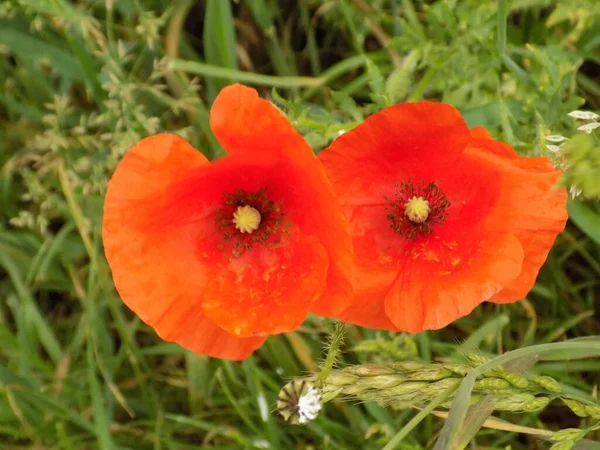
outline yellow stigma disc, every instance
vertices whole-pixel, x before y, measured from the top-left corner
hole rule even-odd
[[[405,213],[408,218],[413,222],[418,223],[422,223],[426,221],[428,217],[431,210],[429,202],[422,197],[414,196],[406,202],[405,207]]]
[[[261,216],[260,212],[256,209],[250,206],[246,205],[247,206],[238,206],[237,210],[233,213],[233,222],[236,228],[242,233],[252,233],[258,229],[261,221]]]

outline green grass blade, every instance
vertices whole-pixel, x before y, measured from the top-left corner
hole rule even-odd
[[[22,277],[17,267],[0,246],[0,267],[4,268],[9,276],[21,303],[19,307],[26,315],[30,321],[30,325],[35,327],[35,334],[39,337],[39,342],[49,354],[54,363],[58,363],[63,353],[61,346],[49,322],[41,313],[38,308],[31,292],[26,286]]]
[[[109,450],[114,447],[112,440],[108,418],[103,397],[102,388],[96,375],[97,369],[92,343],[89,340],[86,347],[87,365],[87,376],[89,385],[92,404],[91,403],[94,421],[94,429],[100,448]]]
[[[582,201],[577,201],[573,200],[568,202],[567,209],[570,219],[591,239],[597,244],[600,245],[600,217],[592,208]]]
[[[508,11],[507,4],[507,0],[497,0],[497,31],[496,43],[498,52],[501,56],[505,53],[506,49],[507,19]]]
[[[382,449],[383,450],[394,450],[398,448],[398,444],[426,417],[437,407],[449,398],[457,389],[461,383],[457,381],[455,384],[449,387],[438,395],[437,397],[406,424]],[[460,391],[455,394],[458,398]]]
[[[470,405],[471,395],[477,375],[472,369],[460,383],[460,386],[456,392],[455,396],[448,413],[448,417],[435,444],[434,450],[444,450],[451,448],[450,443],[454,441],[456,435],[462,426],[467,414]]]
[[[295,76],[274,76],[242,71],[210,64],[203,63],[192,61],[174,60],[169,63],[172,70],[179,70],[191,74],[202,75],[208,78],[214,78],[222,80],[235,80],[242,83],[274,87],[289,88],[294,88],[308,86],[320,86],[323,81],[319,78]]]
[[[230,0],[207,0],[204,22],[204,52],[207,63],[216,66],[233,70],[237,69],[236,44],[236,40]],[[225,80],[208,77],[206,81],[207,90],[207,94],[210,101],[214,99],[221,88],[235,80],[235,76]]]

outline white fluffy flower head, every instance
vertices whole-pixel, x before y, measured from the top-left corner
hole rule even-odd
[[[283,387],[278,395],[277,404],[277,410],[288,423],[299,424],[304,424],[317,418],[322,408],[322,392],[313,383],[305,379],[301,380],[294,380]]]
[[[312,386],[307,391],[305,394],[300,396],[298,400],[298,416],[299,414],[298,422],[301,424],[311,421],[317,418],[321,409],[321,395],[319,391],[316,387]]]

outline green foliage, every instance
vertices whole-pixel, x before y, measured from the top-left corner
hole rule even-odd
[[[580,133],[566,142],[563,146],[564,156],[568,162],[568,167],[563,178],[563,184],[568,186],[575,185],[582,191],[585,197],[596,199],[600,199],[600,141],[596,135]]]
[[[256,86],[282,109],[317,151],[379,109],[399,101],[442,100],[458,106],[471,126],[482,125],[526,155],[547,155],[547,134],[571,137],[560,149],[569,166],[563,182],[581,187],[588,198],[598,197],[599,150],[595,134],[575,134],[570,110],[599,108],[600,4],[594,0],[433,1],[389,0],[238,0],[199,1],[189,0],[6,0],[0,3],[0,358],[0,441],[2,448],[119,449],[279,449],[430,448],[434,435],[470,441],[476,447],[526,449],[544,448],[540,436],[558,448],[593,448],[599,436],[590,406],[600,367],[592,352],[567,346],[551,360],[537,364],[526,381],[558,394],[556,384],[579,403],[568,406],[587,416],[575,419],[567,407],[548,406],[550,413],[499,414],[516,426],[511,433],[478,429],[493,408],[470,409],[476,376],[441,392],[420,412],[409,409],[393,411],[369,402],[357,406],[332,402],[317,421],[305,427],[288,426],[272,413],[279,388],[294,377],[316,369],[332,325],[312,317],[295,333],[270,338],[255,356],[241,363],[211,360],[162,341],[123,305],[114,289],[101,246],[102,201],[107,181],[124,152],[142,137],[164,130],[182,135],[211,158],[222,153],[209,129],[208,106],[220,86],[235,80]],[[475,350],[488,361],[510,349],[525,359],[535,356],[531,346],[600,333],[596,300],[600,277],[600,215],[597,203],[573,201],[568,207],[574,223],[560,236],[527,301],[511,305],[484,305],[446,329],[410,337],[348,327],[344,355],[334,355],[338,366],[404,359],[459,365],[464,354]],[[491,383],[518,386],[523,370],[503,360]],[[447,422],[429,414],[459,388]]]

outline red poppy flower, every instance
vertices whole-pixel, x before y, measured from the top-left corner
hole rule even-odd
[[[349,276],[352,266],[351,241],[343,214],[321,165],[303,138],[274,106],[259,98],[255,90],[239,85],[224,88],[213,103],[210,119],[211,127],[228,155],[211,163],[183,139],[173,135],[161,134],[146,138],[127,152],[110,181],[104,207],[103,236],[106,255],[112,270],[115,285],[124,302],[164,339],[175,342],[196,353],[235,360],[244,358],[261,345],[268,335],[289,331],[301,324],[308,312],[331,317],[346,308],[352,298]]]
[[[339,318],[366,327],[417,332],[427,329],[437,329],[470,312],[483,301],[506,303],[523,298],[532,287],[539,269],[567,219],[565,190],[555,188],[561,172],[554,169],[547,158],[520,158],[509,145],[494,140],[483,128],[477,128],[470,131],[458,111],[448,105],[428,102],[392,106],[368,118],[365,122],[338,138],[320,157],[349,220],[354,246],[356,265],[354,283],[356,300]]]

